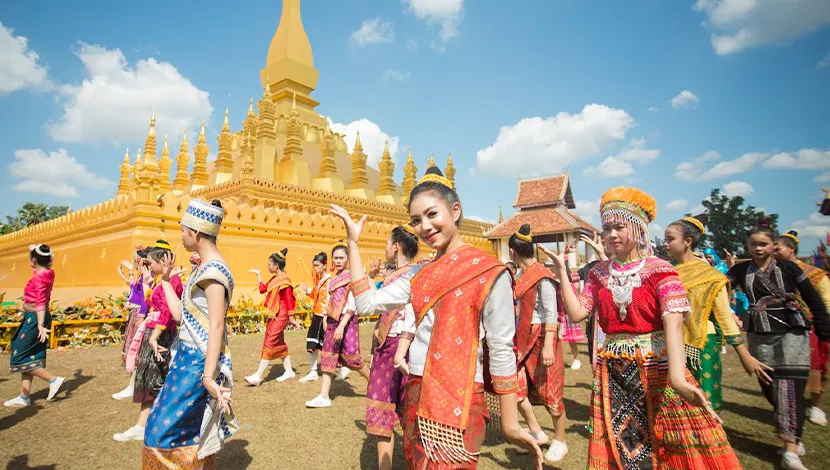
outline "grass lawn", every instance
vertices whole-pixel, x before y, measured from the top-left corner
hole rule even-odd
[[[333,408],[307,410],[303,403],[319,393],[319,382],[300,384],[296,380],[280,384],[272,380],[282,373],[282,365],[273,365],[267,382],[256,388],[245,387],[242,377],[253,372],[258,364],[262,335],[231,337],[235,378],[234,407],[242,428],[219,454],[218,464],[221,469],[376,469],[375,441],[365,435],[365,381],[354,372],[346,382],[335,383],[332,390]],[[126,386],[128,376],[120,367],[120,349],[116,347],[49,351],[47,364],[51,371],[67,378],[64,390],[54,402],[46,402],[47,388],[41,380],[35,382],[32,406],[22,409],[0,408],[0,463],[7,469],[87,469],[140,468],[141,442],[119,443],[112,440],[112,435],[134,425],[139,405],[111,399],[110,395]],[[777,469],[779,444],[772,423],[772,408],[763,397],[756,381],[744,373],[733,350],[724,357],[724,409],[721,414],[731,442],[746,469]],[[578,371],[566,370],[566,410],[569,420],[567,437],[569,453],[559,469],[584,469],[587,461],[587,425],[591,378],[588,366]],[[499,434],[490,432],[482,450],[479,469],[528,468],[530,461],[503,442]],[[830,469],[830,428],[821,428],[807,423],[804,437],[808,455],[802,460],[810,470]],[[298,376],[308,371],[308,359],[304,349],[305,331],[287,332],[287,339]],[[0,373],[0,398],[4,401],[19,393],[19,375],[10,376],[6,365]],[[361,328],[364,358],[368,358],[369,324]],[[399,433],[396,439],[396,468],[404,468]],[[543,426],[550,432],[550,419],[540,406],[535,410]],[[2,355],[2,360],[7,365],[9,355]],[[581,348],[584,365],[586,348]]]

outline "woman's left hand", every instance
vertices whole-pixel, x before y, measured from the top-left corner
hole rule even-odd
[[[518,427],[516,429],[510,430],[503,430],[505,438],[511,443],[527,450],[534,457],[535,463],[535,469],[540,470],[543,468],[543,454],[535,438],[533,438],[529,432]]]
[[[150,337],[148,340],[148,344],[149,344],[154,353],[155,358],[159,361],[165,361],[161,353],[169,351],[168,349],[163,347],[158,344],[157,339]]]
[[[230,394],[231,389],[225,387],[221,387],[216,381],[203,375],[202,380],[203,385],[211,397],[215,399],[222,408],[225,413],[230,413],[230,405],[233,400],[230,396],[226,396],[226,394]]]
[[[683,380],[682,383],[672,384],[672,386],[676,393],[688,403],[693,406],[702,407],[717,423],[722,424],[722,419],[717,414],[710,404],[709,400],[701,389]]]
[[[45,343],[48,339],[49,333],[50,335],[50,330],[42,326],[38,326],[38,338],[41,343]]]
[[[553,365],[555,361],[555,357],[554,352],[552,347],[549,348],[546,347],[542,348],[542,353],[543,365],[547,367]]]
[[[339,342],[342,340],[344,333],[344,329],[342,326],[338,326],[335,331],[334,333],[334,337],[333,338],[335,343]]]
[[[365,215],[356,223],[353,220],[349,214],[343,207],[333,204],[331,206],[330,213],[340,218],[344,223],[347,234],[347,241],[356,243],[358,241],[362,231],[363,226],[367,219]]]

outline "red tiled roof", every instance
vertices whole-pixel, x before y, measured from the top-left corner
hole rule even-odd
[[[551,206],[563,203],[569,208],[573,209],[575,207],[570,190],[569,178],[567,174],[544,178],[524,180],[520,180],[517,197],[514,203],[515,208],[521,209],[544,206]]]
[[[524,223],[530,224],[533,235],[543,235],[572,232],[578,229],[582,229],[592,232],[597,232],[596,228],[583,220],[563,206],[521,210],[484,235],[489,239],[496,239],[508,237],[514,233]]]

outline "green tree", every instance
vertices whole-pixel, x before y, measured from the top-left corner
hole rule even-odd
[[[747,257],[745,245],[746,233],[755,226],[760,218],[765,217],[769,220],[772,229],[776,228],[779,214],[767,214],[751,205],[744,206],[745,201],[743,197],[737,196],[731,198],[720,193],[720,189],[713,189],[709,198],[702,201],[702,205],[706,210],[709,220],[707,227],[708,234],[704,234],[703,243],[716,249],[720,256],[725,248],[739,257]]]
[[[68,210],[68,206],[50,206],[44,203],[40,203],[26,202],[23,206],[18,209],[16,215],[10,216],[6,216],[7,221],[0,229],[0,234],[5,234],[13,232],[29,226],[41,223],[67,214]]]
[[[654,237],[652,241],[654,248],[654,255],[664,259],[669,260],[672,258],[668,254],[665,248],[664,241],[663,239],[658,237]]]

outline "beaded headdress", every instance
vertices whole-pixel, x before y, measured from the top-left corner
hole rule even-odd
[[[39,244],[29,246],[31,252],[33,251],[40,256],[48,257],[52,258],[53,254],[49,248],[44,246],[44,245],[39,243]]]
[[[801,243],[800,242],[799,238],[794,234],[789,232],[782,235],[780,236],[785,237],[786,237],[790,239],[796,243],[797,244]]]
[[[216,237],[219,232],[225,212],[223,208],[213,205],[197,199],[192,198],[180,223],[184,226],[206,235]]]
[[[646,246],[650,245],[647,238],[648,230],[648,224],[656,218],[657,212],[656,200],[647,193],[636,188],[624,187],[616,187],[605,192],[602,197],[600,207],[602,225],[623,223],[632,229],[632,234]]]
[[[682,220],[691,224],[697,228],[701,234],[705,233],[705,228],[702,222],[699,220],[693,217],[685,217],[680,220]]]

